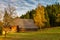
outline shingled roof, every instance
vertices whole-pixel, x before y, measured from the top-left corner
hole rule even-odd
[[[39,28],[33,23],[35,22],[31,19],[25,19],[15,18],[13,21],[12,25],[17,25],[21,28]]]

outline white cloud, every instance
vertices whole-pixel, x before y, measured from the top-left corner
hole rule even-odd
[[[60,3],[60,0],[58,0],[56,1]]]
[[[11,0],[11,2],[15,2],[19,0]]]
[[[3,11],[6,6],[5,4],[1,3],[0,4],[0,10],[2,10]]]
[[[51,4],[52,0],[0,0],[1,8],[3,8],[9,3],[15,7],[16,7],[17,10],[16,10],[19,16],[20,13],[20,15],[25,13],[29,10],[36,8],[37,4],[40,3],[43,5]],[[60,0],[57,0],[59,1],[60,1]],[[29,1],[29,2],[28,3],[28,1]]]
[[[16,15],[21,16],[23,14],[24,14],[29,10],[20,10],[15,12],[19,13]]]

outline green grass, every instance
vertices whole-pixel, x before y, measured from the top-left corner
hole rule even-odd
[[[60,27],[55,27],[53,28],[47,28],[42,30],[42,29],[36,32],[31,32],[19,33],[11,33],[7,34],[7,37],[5,39],[4,36],[0,36],[0,40],[60,40]]]

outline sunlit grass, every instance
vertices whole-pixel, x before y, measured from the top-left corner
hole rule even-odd
[[[11,33],[7,34],[7,37],[5,39],[4,35],[0,36],[0,40],[60,40],[60,27],[54,27],[56,28],[51,28],[40,30],[36,32],[29,32],[21,33],[23,32],[17,33]]]

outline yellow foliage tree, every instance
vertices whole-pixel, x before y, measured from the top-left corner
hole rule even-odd
[[[46,13],[44,11],[44,7],[39,4],[37,8],[36,7],[36,12],[34,16],[34,18],[35,24],[40,28],[42,28],[46,25],[44,24],[46,21],[44,13]]]

